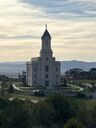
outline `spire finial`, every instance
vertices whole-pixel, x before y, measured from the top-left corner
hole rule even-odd
[[[47,24],[45,24],[45,29],[47,29]]]

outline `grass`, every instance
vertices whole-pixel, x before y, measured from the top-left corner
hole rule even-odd
[[[88,84],[95,83],[96,83],[96,80],[77,80],[77,82],[86,83],[90,83]]]
[[[23,87],[22,86],[20,82],[14,82],[14,85],[15,83],[17,87],[22,87],[21,89],[22,90],[24,90],[24,92],[22,91],[23,92],[18,91],[14,91],[16,92],[14,93],[9,94],[11,93],[7,93],[5,97],[8,98],[14,98],[28,100],[34,100],[38,101],[43,100],[46,98],[44,97],[36,96],[32,96],[30,95],[32,90],[35,90],[32,88],[28,88],[30,87],[26,88]],[[86,82],[84,81],[89,82],[90,82],[91,84],[92,80],[80,80],[82,81],[78,81],[71,83],[75,86],[67,86],[66,88],[66,86],[62,88],[50,89],[38,89],[45,92],[46,94],[48,91],[49,94],[56,93],[56,92],[59,93],[65,93],[63,94],[77,92],[78,90],[78,88],[76,88],[81,86],[77,83],[80,82]],[[83,91],[80,92],[89,93],[93,91],[91,90],[86,87],[85,86]],[[9,83],[8,83],[9,85],[11,84]],[[29,96],[28,94],[29,92]],[[78,87],[75,87],[76,86]]]
[[[36,102],[41,101],[45,99],[45,97],[37,96],[31,96],[22,94],[10,93],[5,93],[4,96],[0,96],[1,97],[11,99],[18,99],[25,100],[29,100],[38,101]]]
[[[11,92],[10,97],[13,98],[21,99],[28,100],[34,100],[38,101],[43,100],[46,98],[44,97],[32,96],[25,95],[19,94],[12,94]]]

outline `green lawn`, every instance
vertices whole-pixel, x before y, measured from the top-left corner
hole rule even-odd
[[[77,82],[86,83],[96,83],[96,80],[77,80]]]
[[[10,96],[11,98],[15,98],[28,100],[38,100],[36,101],[44,100],[46,98],[44,97],[31,96],[19,94],[12,94],[11,92]]]
[[[0,94],[0,97],[11,99],[16,99],[27,100],[40,101],[44,100],[46,98],[44,97],[43,97],[39,96],[41,97],[37,96],[30,96],[21,94],[11,93],[5,93],[4,96],[1,96]]]

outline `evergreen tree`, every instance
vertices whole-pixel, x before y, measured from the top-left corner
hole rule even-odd
[[[14,87],[13,89],[12,83],[9,87],[9,88],[8,92],[11,93],[15,92],[14,91]]]
[[[64,128],[85,128],[85,127],[82,123],[75,119],[71,119],[65,124]]]

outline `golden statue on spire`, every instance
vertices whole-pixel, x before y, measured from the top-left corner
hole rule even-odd
[[[47,24],[45,24],[45,29],[47,29]]]

